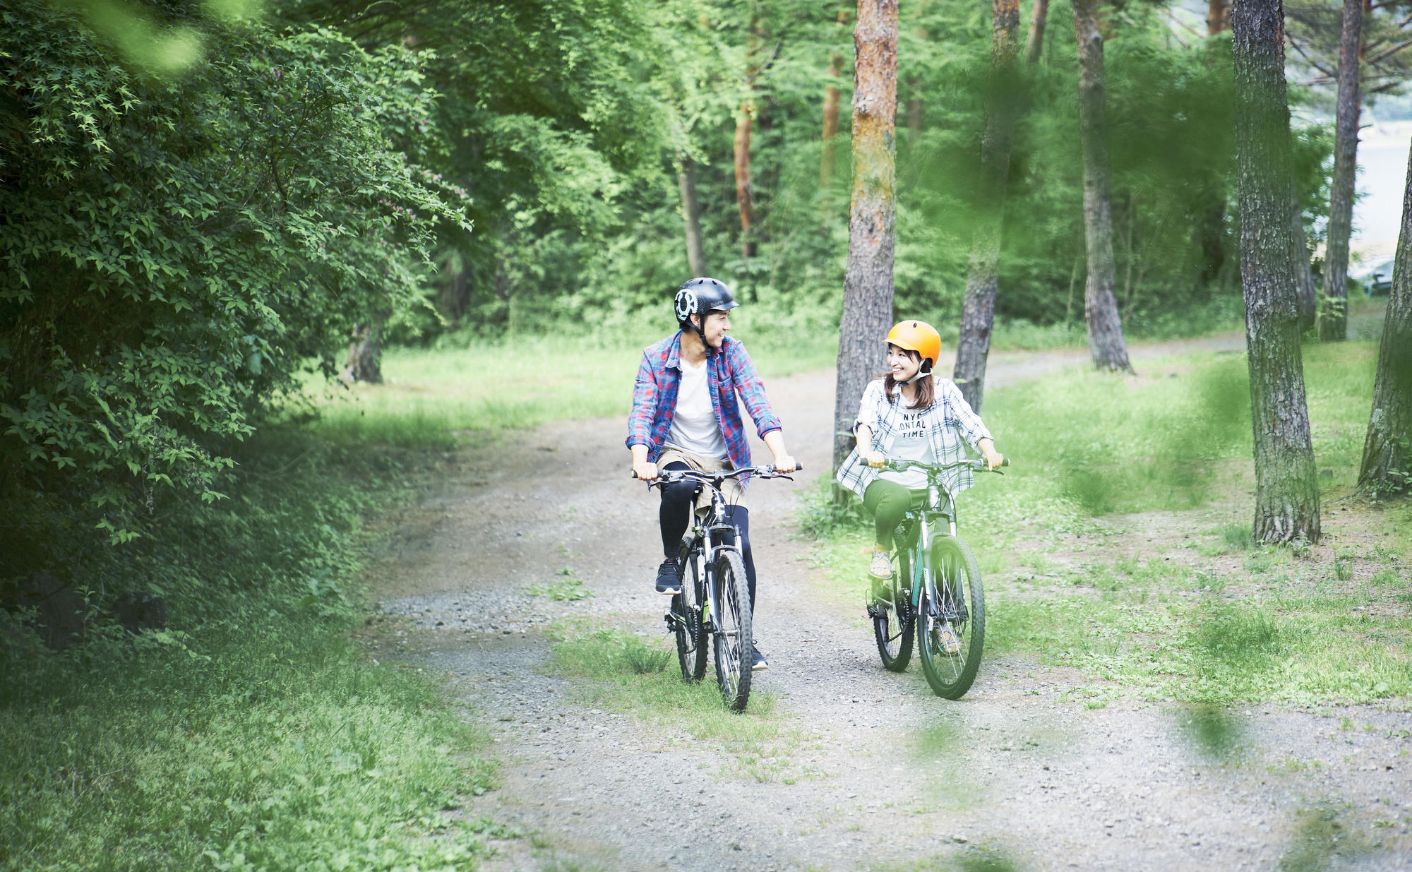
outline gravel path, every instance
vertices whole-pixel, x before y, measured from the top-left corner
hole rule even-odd
[[[917,668],[898,676],[881,670],[860,600],[821,594],[794,531],[793,506],[804,486],[764,481],[752,489],[752,534],[763,581],[756,633],[772,667],[756,677],[756,688],[775,697],[773,715],[787,733],[774,758],[750,767],[720,742],[694,741],[678,728],[585,704],[580,684],[547,671],[547,626],[571,614],[655,636],[667,600],[649,590],[657,556],[656,498],[628,478],[621,420],[560,423],[508,439],[463,460],[458,476],[404,520],[380,571],[383,610],[405,618],[397,641],[416,662],[451,675],[450,689],[492,736],[503,784],[469,809],[525,834],[498,842],[489,869],[773,870],[932,869],[1412,869],[1412,716],[1369,708],[1314,714],[1265,706],[1211,721],[1180,707],[1126,702],[1092,710],[1068,692],[1086,679],[1015,658],[987,661],[971,694],[955,703],[932,696]],[[770,382],[792,448],[813,476],[829,464],[833,374],[815,372]],[[991,387],[1086,361],[1077,353],[992,355]],[[567,566],[594,594],[578,603],[558,603],[526,589],[552,581]],[[1166,344],[1133,349],[1135,365],[1179,348]],[[1239,336],[1205,342],[1212,351],[1241,349]]]

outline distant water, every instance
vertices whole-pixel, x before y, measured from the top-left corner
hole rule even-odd
[[[1351,246],[1366,262],[1393,256],[1398,236],[1412,135],[1412,121],[1368,126],[1361,131],[1358,154],[1359,174],[1357,186],[1360,196],[1354,207],[1354,231]]]

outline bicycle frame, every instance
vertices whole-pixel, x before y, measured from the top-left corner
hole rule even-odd
[[[946,535],[954,538],[957,533],[957,504],[954,492],[941,481],[941,473],[954,468],[978,468],[975,461],[967,460],[941,466],[934,466],[913,461],[888,461],[888,467],[899,472],[912,467],[923,469],[927,474],[927,495],[925,503],[917,509],[908,511],[903,518],[915,518],[919,529],[916,541],[912,548],[910,596],[911,604],[915,607],[920,605],[923,582],[927,585],[927,595],[932,602],[938,602],[938,593],[934,588],[934,575],[931,571],[933,536],[931,522],[939,516],[947,519]],[[944,494],[945,502],[941,501]]]

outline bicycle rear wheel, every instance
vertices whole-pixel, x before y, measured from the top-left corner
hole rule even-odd
[[[679,563],[682,575],[681,593],[673,598],[674,630],[677,653],[683,679],[689,682],[699,681],[704,675],[707,656],[707,636],[702,610],[704,599],[704,580],[700,576],[700,563],[694,554],[687,553]]]
[[[712,617],[716,676],[724,701],[732,710],[743,711],[748,702],[752,672],[752,613],[743,561],[738,551],[721,550],[715,562],[710,582],[714,592],[715,612]]]
[[[906,549],[894,551],[895,565],[893,575],[888,583],[891,591],[891,601],[874,603],[869,609],[880,659],[884,667],[889,671],[904,672],[909,665],[913,644],[913,629],[915,617],[910,600],[910,590],[905,587],[905,580],[911,577],[908,555]]]
[[[917,634],[923,671],[934,693],[946,699],[958,699],[970,689],[976,676],[982,656],[985,618],[982,582],[974,556],[965,543],[953,536],[936,540],[932,552],[932,572],[936,594],[936,602],[924,589],[917,616]]]

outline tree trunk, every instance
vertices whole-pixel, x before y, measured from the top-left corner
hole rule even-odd
[[[1085,290],[1085,310],[1091,356],[1095,366],[1106,370],[1132,372],[1126,349],[1114,292],[1116,272],[1113,249],[1109,166],[1104,115],[1104,79],[1103,42],[1097,15],[1099,0],[1074,0],[1073,7],[1078,45],[1080,130],[1083,159],[1085,229],[1086,233],[1087,275]]]
[[[971,251],[953,378],[971,407],[979,413],[983,398],[985,373],[993,325],[994,304],[997,292],[1005,197],[1010,168],[1011,144],[1015,115],[1015,64],[1018,48],[1019,0],[993,0],[992,51],[992,72],[985,130],[982,141],[982,203]]]
[[[1224,32],[1230,28],[1230,5],[1229,0],[1207,0],[1208,10],[1207,17],[1208,35],[1213,36]]]
[[[856,56],[852,130],[853,180],[849,227],[850,236],[838,354],[833,467],[838,468],[852,447],[851,426],[866,383],[884,366],[884,338],[892,320],[895,201],[896,74],[898,35],[898,0],[859,0],[854,36]]]
[[[1047,20],[1048,0],[1035,0],[1032,19],[1027,39],[1026,54],[1027,64],[1034,65],[1038,63],[1041,57]]]
[[[1289,236],[1291,255],[1291,263],[1295,285],[1297,318],[1301,332],[1314,326],[1316,320],[1317,290],[1312,271],[1310,254],[1303,222],[1302,210],[1296,202],[1291,211],[1291,226]]]
[[[1359,74],[1363,0],[1344,0],[1340,44],[1334,158],[1324,272],[1324,296],[1318,318],[1320,340],[1341,341],[1347,338],[1347,280],[1352,210],[1355,192],[1360,98]]]
[[[380,342],[383,319],[379,318],[372,323],[358,326],[348,348],[344,366],[338,378],[346,384],[361,382],[372,384],[381,384],[380,358],[381,348]]]
[[[822,150],[820,168],[820,190],[827,190],[832,182],[835,160],[835,152],[840,110],[840,91],[834,83],[841,73],[843,60],[840,54],[831,54],[827,73],[828,83],[825,88],[823,110]]]
[[[734,139],[734,165],[737,201],[740,219],[742,255],[747,258],[753,257],[757,251],[752,233],[754,221],[750,174],[750,142],[754,109],[752,103],[747,100],[741,107],[738,114]]]
[[[685,230],[685,238],[689,272],[694,276],[705,276],[706,273],[699,216],[700,212],[695,183],[695,162],[684,156],[678,174],[679,186]]]
[[[1241,220],[1241,274],[1246,313],[1247,353],[1251,395],[1256,485],[1254,537],[1257,542],[1317,541],[1320,535],[1319,499],[1302,370],[1298,319],[1288,237],[1293,203],[1292,155],[1283,58],[1282,0],[1235,0],[1232,13],[1236,101],[1237,182]]]
[[[1373,394],[1373,404],[1359,478],[1359,488],[1374,495],[1412,492],[1412,161],[1410,157],[1392,286],[1385,317]]]

